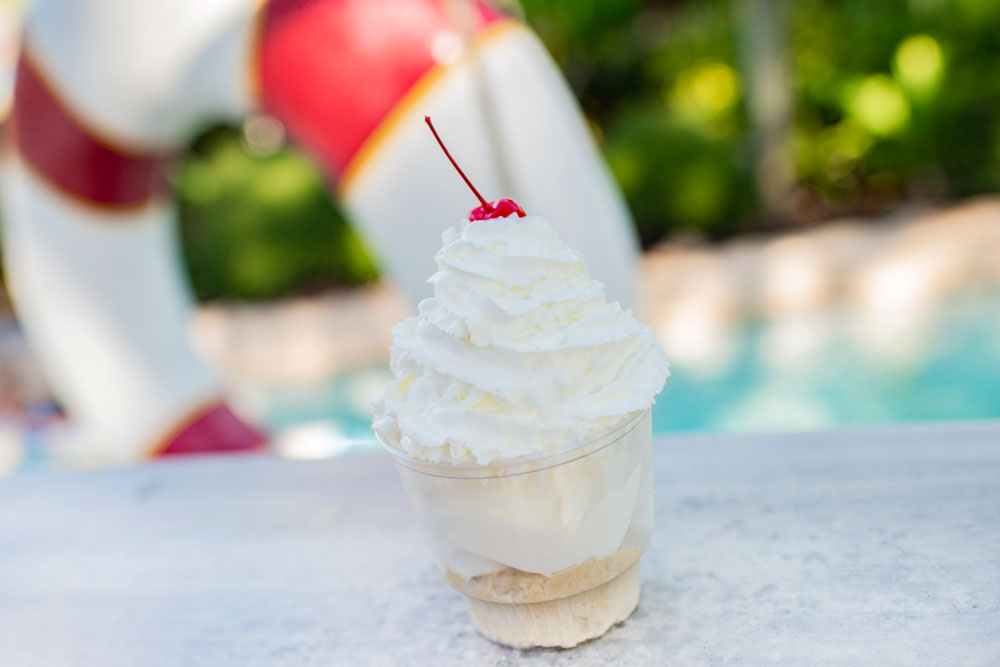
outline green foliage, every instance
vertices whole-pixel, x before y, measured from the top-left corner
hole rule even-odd
[[[1000,0],[784,0],[787,56],[792,77],[795,111],[794,143],[790,147],[799,191],[818,203],[824,214],[881,208],[907,196],[955,197],[995,190],[1000,182]],[[751,141],[743,98],[748,85],[741,60],[738,0],[686,0],[670,2],[606,2],[600,24],[590,3],[522,0],[526,14],[565,71],[594,125],[603,129],[602,145],[635,213],[642,239],[648,243],[676,229],[697,229],[713,237],[776,222],[762,219],[755,202],[749,151]]]
[[[604,130],[600,138],[610,167],[625,192],[637,222],[640,238],[648,245],[670,230],[689,229],[718,237],[744,229],[756,211],[746,139],[746,124],[741,77],[735,65],[736,54],[730,4],[717,0],[676,3],[604,2],[604,22],[593,21],[589,6],[587,21],[576,17],[576,3],[545,0],[523,0],[527,21],[537,30],[564,71],[594,125]]]
[[[640,108],[634,112],[623,114],[607,133],[607,155],[612,171],[627,194],[643,241],[651,242],[662,236],[666,223],[678,228],[694,229],[717,235],[735,231],[739,223],[753,208],[748,176],[735,158],[739,152],[727,141],[709,136],[682,121],[664,114]]]
[[[244,147],[236,131],[219,127],[198,140],[179,171],[175,185],[180,203],[182,238],[194,288],[199,298],[265,298],[333,285],[357,285],[371,280],[377,275],[371,260],[333,203],[318,173],[302,155],[288,150],[269,157],[254,157]]]

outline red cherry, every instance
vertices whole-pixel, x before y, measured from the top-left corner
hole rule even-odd
[[[512,199],[505,198],[493,201],[489,205],[491,210],[487,210],[484,206],[477,207],[469,213],[468,220],[482,220],[504,218],[514,213],[519,217],[525,217],[525,211]]]
[[[471,221],[505,218],[515,212],[520,217],[525,217],[525,212],[514,200],[505,198],[491,202],[487,202],[473,185],[458,165],[445,146],[435,129],[429,116],[425,116],[425,121],[446,156],[459,174],[480,202],[482,205],[470,211],[468,218]]]

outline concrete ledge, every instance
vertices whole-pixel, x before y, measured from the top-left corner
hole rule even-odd
[[[605,637],[571,651],[539,650],[523,653],[495,646],[474,634],[458,595],[436,576],[388,456],[374,455],[302,464],[262,458],[201,459],[86,473],[47,471],[0,478],[0,644],[4,663],[13,665],[526,664],[942,665],[1000,664],[1000,421],[862,429],[782,436],[698,436],[661,438],[655,447],[657,532],[642,562],[643,593],[637,614]]]

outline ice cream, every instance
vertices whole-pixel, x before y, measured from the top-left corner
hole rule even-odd
[[[436,462],[487,464],[558,449],[600,436],[651,405],[668,375],[666,359],[651,332],[616,302],[606,302],[602,284],[588,276],[583,260],[540,217],[510,218],[462,223],[444,232],[444,245],[437,256],[438,270],[431,278],[435,295],[419,304],[418,315],[401,323],[395,330],[390,362],[396,378],[375,405],[374,429],[414,458]]]
[[[602,284],[591,278],[581,257],[565,244],[543,218],[526,216],[514,202],[508,213],[483,201],[484,207],[445,232],[431,281],[435,295],[418,304],[418,313],[395,327],[390,357],[394,378],[373,405],[373,429],[396,460],[403,481],[416,507],[446,580],[464,594],[475,626],[490,638],[515,646],[571,646],[600,634],[629,615],[639,599],[638,559],[651,531],[650,408],[669,374],[667,363],[650,330],[616,302],[607,302]]]
[[[412,460],[476,471],[477,466],[502,471],[526,459],[548,456],[637,429],[668,375],[667,362],[649,330],[615,302],[606,302],[601,284],[588,276],[584,262],[540,217],[511,217],[484,221],[463,221],[445,232],[433,277],[434,296],[419,303],[418,314],[395,328],[390,362],[395,378],[375,402],[373,426],[380,438]],[[530,475],[496,475],[487,483],[464,478],[434,477],[409,479],[410,495],[425,505],[423,515],[447,579],[460,590],[488,603],[543,601],[568,589],[575,593],[602,584],[634,565],[649,533],[649,469],[627,449],[610,450]],[[594,565],[573,573],[583,562]]]

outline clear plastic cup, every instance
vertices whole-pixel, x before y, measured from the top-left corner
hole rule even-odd
[[[651,420],[647,409],[598,439],[551,452],[506,461],[497,465],[448,465],[416,460],[389,442],[381,443],[394,457],[401,478],[419,516],[444,579],[464,596],[469,613],[478,630],[492,640],[514,647],[551,646],[570,647],[600,635],[629,616],[639,601],[638,560],[649,540],[652,524]]]

